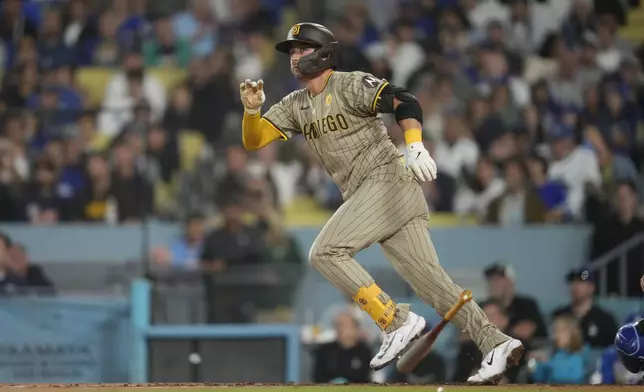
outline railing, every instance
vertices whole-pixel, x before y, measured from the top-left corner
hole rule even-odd
[[[644,246],[644,232],[631,238],[600,257],[592,261],[588,265],[588,269],[593,272],[600,272],[599,294],[603,296],[607,295],[608,278],[607,267],[614,262],[619,262],[619,291],[620,296],[626,296],[628,283],[628,279],[638,279],[641,277],[627,277],[627,265],[629,254],[631,251],[639,246]]]

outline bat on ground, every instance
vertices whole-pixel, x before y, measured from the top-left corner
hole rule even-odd
[[[445,315],[437,325],[424,335],[417,339],[407,351],[401,356],[396,365],[398,370],[404,374],[411,372],[418,364],[429,352],[434,342],[439,334],[463,306],[472,300],[472,291],[466,290],[461,293],[458,300]]]

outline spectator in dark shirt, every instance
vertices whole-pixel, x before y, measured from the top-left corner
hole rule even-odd
[[[25,189],[24,196],[24,212],[25,220],[35,224],[50,224],[58,222],[63,212],[63,200],[58,193],[57,185],[59,174],[54,164],[45,158],[41,158],[36,164],[34,170],[34,181],[28,184]]]
[[[40,66],[46,69],[55,66],[59,66],[65,64],[72,64],[75,60],[73,51],[65,45],[63,38],[62,23],[61,14],[57,11],[52,10],[45,13],[39,32],[37,45],[38,49]]]
[[[115,164],[114,171],[112,175],[112,185],[111,189],[117,205],[118,217],[119,222],[141,222],[150,212],[153,207],[154,197],[152,186],[146,177],[141,174],[138,169],[136,163],[137,155],[136,157],[132,146],[125,139],[116,145],[114,151]]]
[[[11,238],[7,235],[1,232],[0,233],[0,296],[15,294],[22,288],[26,286],[24,279],[13,273],[10,268],[10,250],[13,245]]]
[[[86,165],[87,185],[80,193],[76,205],[78,209],[77,215],[77,219],[88,221],[109,221],[111,213],[113,200],[111,186],[111,171],[105,157],[99,154],[92,154],[87,158]]]
[[[508,267],[501,264],[494,264],[485,269],[484,273],[488,284],[488,292],[489,298],[499,302],[503,307],[509,318],[508,329],[509,334],[514,337],[520,339],[525,343],[529,344],[534,338],[547,338],[547,332],[544,321],[537,304],[535,300],[527,296],[516,295],[514,281],[514,272]]]
[[[644,221],[637,216],[637,195],[635,185],[631,182],[622,182],[617,185],[617,190],[615,198],[613,213],[596,223],[592,244],[592,258],[598,258],[637,235],[644,232]],[[627,254],[626,276],[641,276],[644,272],[644,252],[641,246],[637,246]],[[607,286],[605,289],[608,294],[620,293],[620,263],[612,262],[606,269]],[[626,295],[636,297],[641,295],[637,282],[630,278],[626,283]]]
[[[245,209],[240,194],[231,195],[222,201],[223,225],[208,235],[204,242],[201,257],[203,267],[207,270],[220,271],[232,266],[253,264],[259,262],[265,247],[263,231],[257,227],[246,224],[244,220]]]
[[[613,316],[605,310],[594,304],[593,296],[595,293],[595,283],[593,274],[588,269],[579,269],[571,271],[566,278],[570,285],[571,295],[571,304],[567,306],[557,309],[553,314],[553,318],[562,315],[572,315],[579,321],[585,341],[593,348],[605,348],[613,344],[613,341],[618,328],[615,320]]]
[[[372,352],[368,345],[363,342],[360,337],[360,323],[349,313],[341,313],[335,319],[336,340],[330,343],[324,344],[317,348],[314,355],[314,373],[313,378],[315,383],[367,383],[371,381],[370,377],[371,371],[369,364]]]
[[[14,243],[9,252],[9,268],[15,275],[24,280],[24,282],[30,292],[34,292],[38,294],[52,294],[54,291],[54,286],[50,279],[47,277],[41,266],[37,265],[31,263],[26,249],[24,245],[19,243]]]
[[[10,45],[18,43],[23,37],[35,37],[37,32],[37,21],[25,14],[22,9],[22,0],[4,0],[1,5],[0,14],[0,38],[8,44]]]

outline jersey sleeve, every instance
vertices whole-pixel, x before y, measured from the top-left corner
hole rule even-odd
[[[342,83],[342,95],[348,106],[348,110],[352,110],[355,114],[363,116],[372,116],[377,114],[376,110],[378,99],[383,89],[388,83],[385,79],[380,79],[369,73],[359,72],[355,72],[347,73]]]
[[[284,140],[288,140],[295,134],[300,132],[297,125],[293,112],[293,95],[288,95],[276,104],[272,105],[266,113],[262,116],[274,129],[280,133]]]

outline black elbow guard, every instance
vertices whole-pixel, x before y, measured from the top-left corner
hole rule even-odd
[[[388,84],[383,89],[380,95],[377,108],[380,113],[393,113],[397,122],[406,119],[414,118],[422,124],[422,110],[416,98],[412,93],[405,89],[394,85]],[[401,102],[394,108],[394,99],[396,99]]]
[[[423,122],[422,110],[418,102],[415,100],[412,102],[401,102],[396,108],[394,113],[396,121],[399,122],[405,119],[416,119],[422,126]]]

